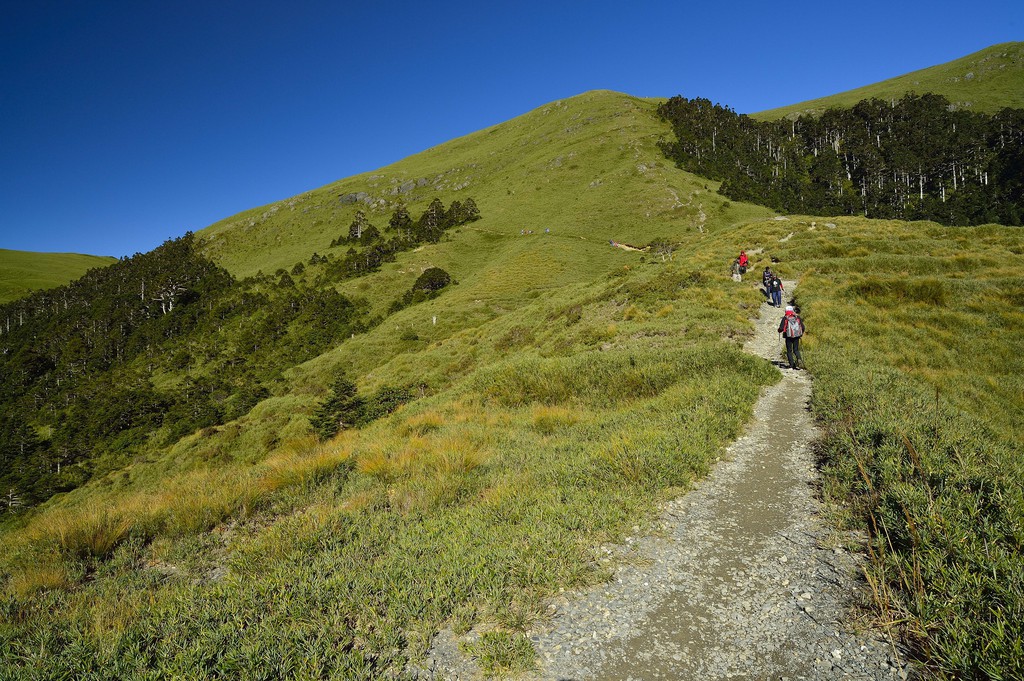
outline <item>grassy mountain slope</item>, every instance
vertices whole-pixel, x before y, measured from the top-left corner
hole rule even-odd
[[[761,295],[754,286],[730,281],[727,263],[745,245],[757,270],[770,262],[784,277],[801,278],[800,297],[811,330],[805,356],[820,380],[815,405],[827,420],[828,490],[858,527],[882,517],[890,534],[875,534],[872,573],[881,612],[906,627],[924,655],[938,653],[953,677],[984,668],[972,651],[994,651],[987,663],[1010,679],[1020,624],[997,613],[1020,602],[1021,569],[1013,549],[1021,507],[1010,432],[1020,413],[1019,346],[1020,329],[1019,231],[996,227],[966,229],[845,218],[828,225],[812,218],[775,219],[768,209],[726,201],[714,192],[716,184],[671,167],[654,144],[670,130],[652,114],[657,102],[591,91],[380,169],[230,218],[199,233],[208,253],[237,275],[276,271],[327,251],[361,206],[381,228],[399,195],[418,213],[436,195],[446,202],[472,195],[484,217],[338,288],[383,314],[427,266],[441,266],[459,281],[435,299],[409,306],[284,375],[268,398],[239,420],[195,433],[168,447],[154,446],[125,468],[56,499],[5,528],[0,566],[0,663],[25,678],[67,675],[97,678],[200,677],[400,678],[442,625],[461,631],[482,622],[488,631],[471,651],[488,670],[523,669],[532,659],[525,631],[560,589],[598,581],[608,574],[599,546],[644,528],[659,501],[699,479],[741,428],[761,387],[777,379],[776,370],[739,352]],[[386,418],[322,444],[312,440],[307,419],[340,368],[348,372],[364,395],[383,387],[409,386],[417,398]],[[977,329],[978,356],[965,363],[949,348],[958,327]],[[608,241],[642,245],[658,236],[677,244],[671,258],[614,247]],[[296,285],[315,287],[320,265],[308,265]],[[975,542],[961,539],[980,517],[987,523]],[[960,550],[970,555],[972,571],[958,572]],[[991,581],[985,556],[998,553]]]
[[[40,253],[0,249],[0,303],[19,298],[35,290],[50,288],[64,284],[78,278],[89,269],[114,263],[115,259],[110,257],[62,253]]]
[[[1003,107],[1024,108],[1024,42],[1011,42],[992,46],[959,59],[837,94],[752,114],[755,119],[768,120],[811,114],[818,114],[829,108],[851,107],[864,98],[897,99],[910,92],[919,94],[932,93],[943,95],[955,106],[993,114]]]

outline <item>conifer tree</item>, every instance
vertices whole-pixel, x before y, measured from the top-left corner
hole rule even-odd
[[[350,225],[348,232],[348,238],[351,240],[360,240],[362,237],[364,232],[370,225],[363,210],[358,210],[355,215],[353,222]]]
[[[445,227],[449,227],[461,225],[465,222],[465,216],[462,203],[458,200],[454,200],[446,213]]]
[[[407,208],[404,203],[400,203],[393,213],[389,221],[389,229],[397,233],[399,239],[406,239],[410,237],[414,225]]]
[[[460,224],[464,224],[470,222],[480,219],[481,215],[476,203],[472,197],[468,197],[462,205],[462,220]]]
[[[324,402],[318,407],[310,418],[310,423],[320,440],[326,441],[342,430],[359,425],[361,421],[364,402],[358,395],[355,385],[343,372],[339,372],[332,385],[330,394]]]
[[[435,197],[420,218],[418,226],[418,235],[422,240],[434,243],[438,242],[445,226],[446,212],[443,204],[440,199]]]

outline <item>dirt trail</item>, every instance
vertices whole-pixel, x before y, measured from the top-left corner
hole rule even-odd
[[[537,669],[525,678],[565,681],[591,679],[900,679],[908,675],[893,646],[870,633],[856,633],[850,626],[850,605],[861,589],[857,578],[862,557],[844,549],[822,519],[813,486],[816,474],[810,444],[816,433],[808,407],[811,390],[810,375],[784,367],[777,327],[782,311],[764,304],[754,337],[744,349],[781,367],[784,379],[767,389],[757,403],[747,433],[729,447],[724,458],[695,490],[665,505],[655,535],[627,540],[626,546],[607,550],[621,566],[610,582],[583,593],[567,594],[553,605],[553,616],[530,635],[538,657]],[[461,664],[452,667],[443,642],[431,661],[437,678],[475,678],[476,671]],[[787,291],[792,291],[796,282],[785,282]]]

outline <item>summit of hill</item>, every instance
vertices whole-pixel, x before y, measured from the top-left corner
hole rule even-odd
[[[644,244],[654,238],[704,227],[708,210],[724,201],[713,192],[717,184],[677,170],[662,154],[656,144],[673,133],[656,112],[660,99],[645,99],[599,89],[547,104],[520,116],[432,148],[379,169],[347,178],[300,195],[234,215],[197,233],[207,254],[234,274],[243,276],[292,266],[315,251],[322,253],[348,226],[357,210],[365,211],[371,223],[382,224],[399,202],[419,211],[435,197],[447,203],[471,195],[481,207],[483,218],[475,228],[504,236],[549,229],[558,236],[605,244],[610,240]]]

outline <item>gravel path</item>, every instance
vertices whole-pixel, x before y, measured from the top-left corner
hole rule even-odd
[[[567,593],[551,605],[551,617],[529,633],[538,656],[536,669],[520,678],[540,680],[709,679],[906,679],[910,672],[891,645],[870,631],[856,631],[851,625],[851,603],[864,593],[857,578],[863,556],[847,551],[822,520],[813,485],[816,475],[810,444],[816,433],[807,406],[812,386],[809,374],[784,368],[776,329],[782,312],[764,304],[754,338],[744,348],[782,368],[783,380],[767,389],[756,405],[747,433],[729,447],[724,458],[695,490],[666,504],[652,536],[629,538],[624,546],[604,547],[602,560],[619,566],[610,582],[583,593]],[[475,630],[460,638],[447,631],[437,636],[423,679],[479,679],[479,669],[458,650],[458,643],[480,636]],[[792,291],[796,282],[785,282],[787,291]]]

